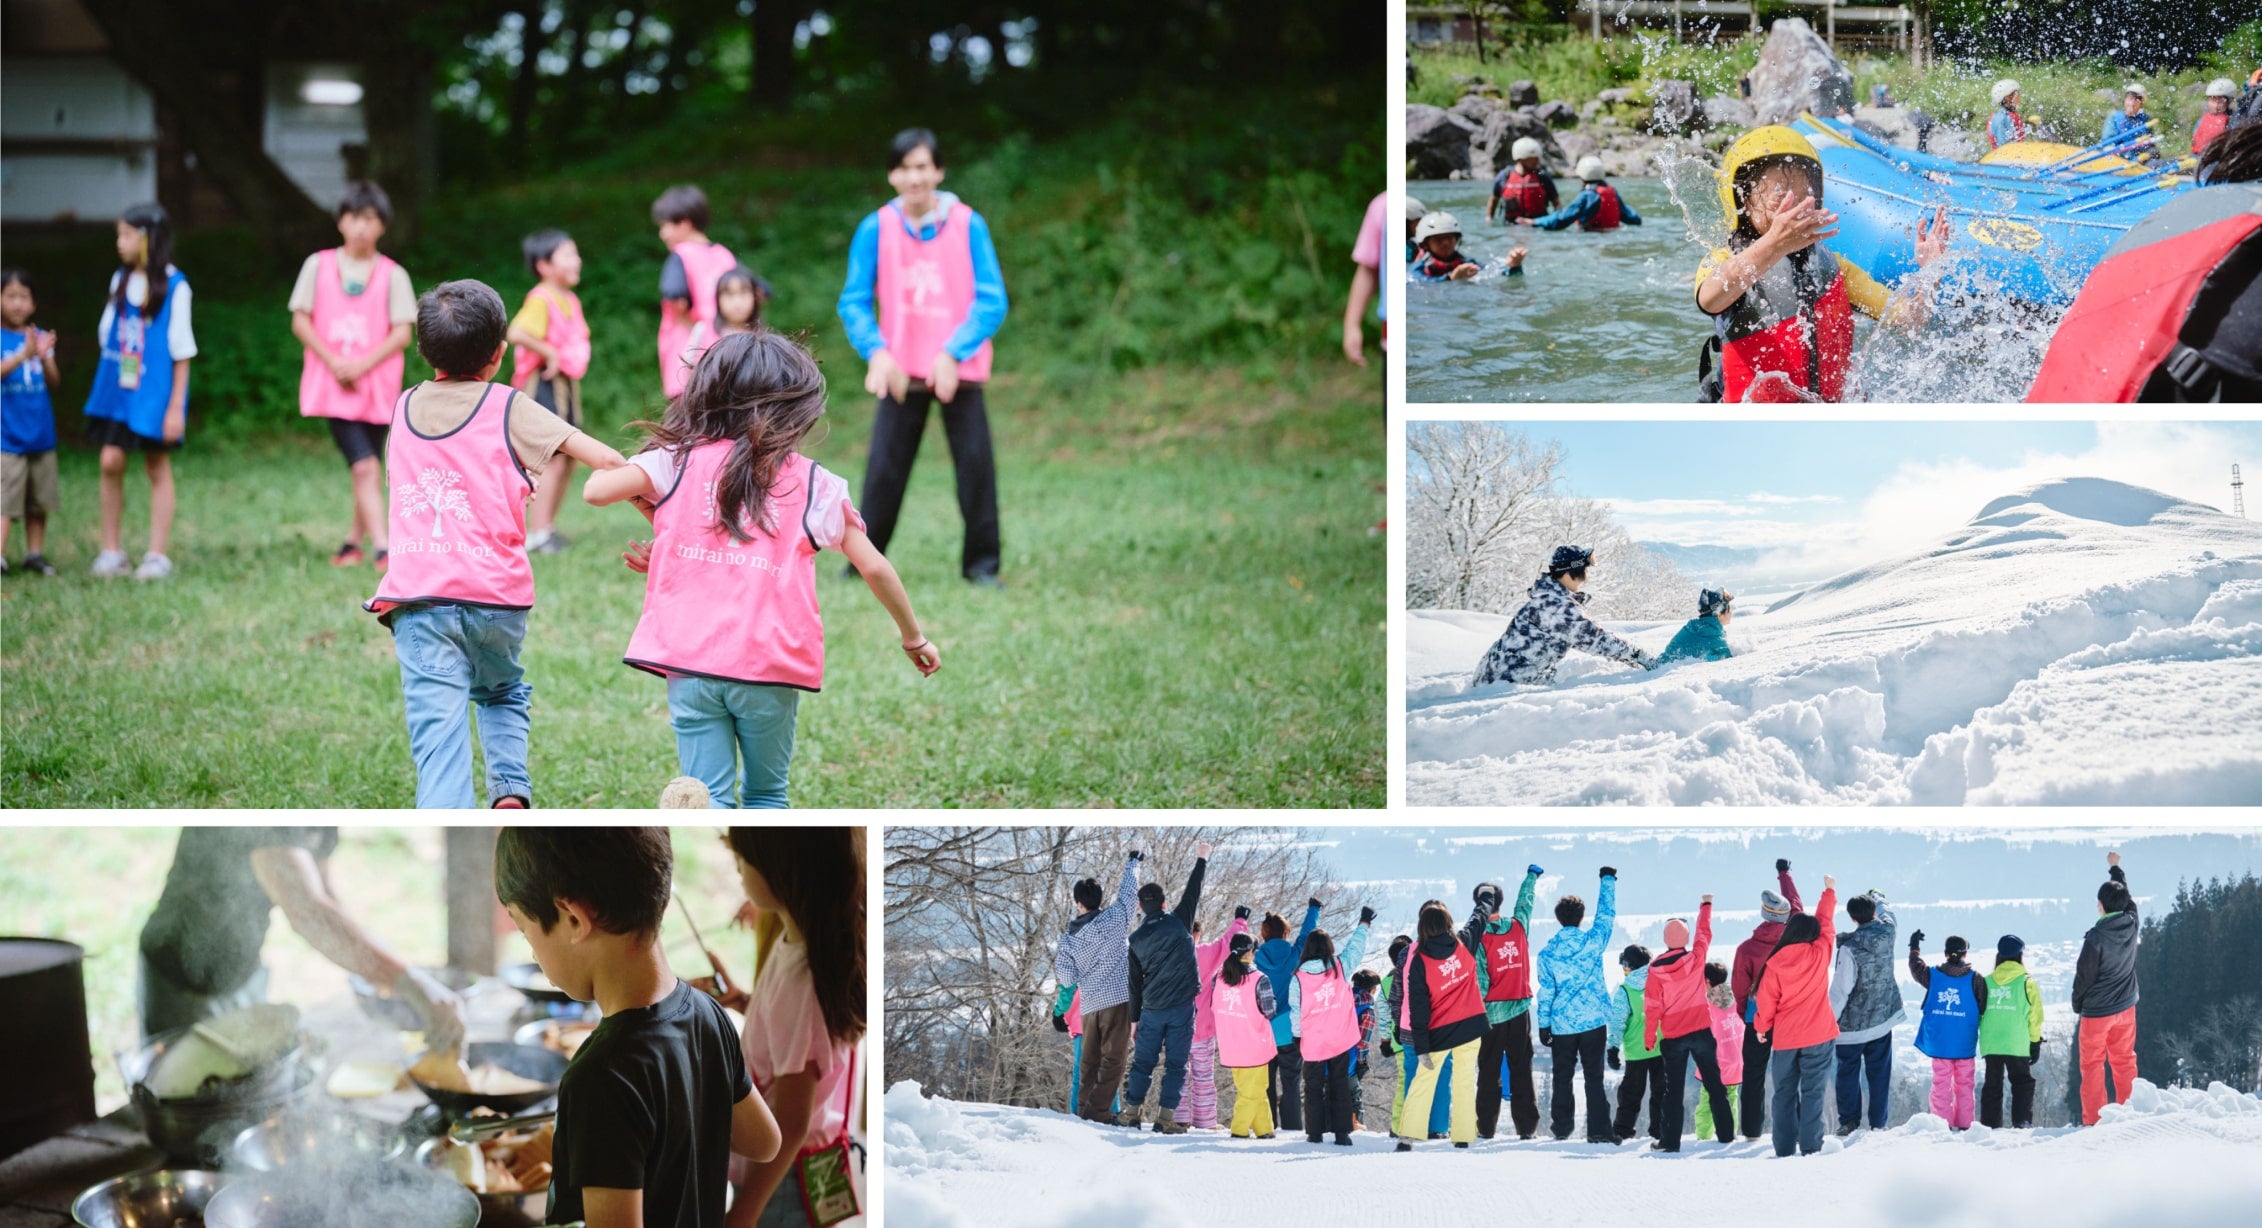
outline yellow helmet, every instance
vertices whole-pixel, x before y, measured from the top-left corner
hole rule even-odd
[[[1794,129],[1783,125],[1767,125],[1747,131],[1727,149],[1717,176],[1718,188],[1725,215],[1734,225],[1744,219],[1737,200],[1736,187],[1739,174],[1757,162],[1773,158],[1801,158],[1812,164],[1812,172],[1819,186],[1822,168],[1818,154],[1810,142]]]

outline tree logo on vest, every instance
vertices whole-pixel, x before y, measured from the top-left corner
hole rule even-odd
[[[1340,1003],[1340,984],[1335,977],[1323,974],[1314,989],[1308,1008],[1314,1011],[1329,1010]]]
[[[444,517],[451,515],[460,522],[469,522],[472,516],[467,495],[460,487],[464,476],[456,471],[425,467],[419,473],[416,483],[401,483],[396,489],[404,515],[433,515],[433,526],[430,536],[436,539],[444,536]]]
[[[1953,986],[1946,986],[1940,989],[1937,1000],[1939,1010],[1944,1014],[1960,1015],[1964,1013],[1965,1003],[1961,989]]]
[[[943,300],[945,292],[944,278],[940,265],[933,260],[911,260],[903,266],[904,285],[908,295],[907,308],[913,312],[932,315],[944,313],[945,307]]]
[[[371,346],[372,342],[367,321],[362,315],[354,314],[342,316],[330,322],[326,330],[325,340],[335,349],[346,355],[358,354]]]

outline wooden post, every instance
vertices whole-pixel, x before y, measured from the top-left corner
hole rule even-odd
[[[499,947],[496,939],[493,859],[496,828],[453,826],[445,828],[445,893],[447,917],[448,965],[484,975],[495,974]]]

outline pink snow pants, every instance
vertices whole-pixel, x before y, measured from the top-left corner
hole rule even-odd
[[[1200,1129],[1215,1129],[1219,1125],[1217,1113],[1218,1102],[1216,1073],[1217,1041],[1213,1038],[1192,1042],[1182,1100],[1173,1117],[1177,1123]]]
[[[1933,1079],[1930,1097],[1930,1109],[1933,1114],[1944,1119],[1952,1129],[1967,1130],[1972,1124],[1975,1110],[1974,1083],[1975,1059],[1934,1059],[1932,1061]]]

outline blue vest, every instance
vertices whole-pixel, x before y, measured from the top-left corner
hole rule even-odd
[[[26,361],[0,381],[0,451],[21,455],[52,451],[58,446],[53,414],[43,363],[35,358]],[[0,356],[11,354],[29,344],[29,329],[22,332],[0,329]]]
[[[1951,977],[1935,968],[1931,973],[1915,1043],[1920,1052],[1937,1059],[1973,1059],[1977,1054],[1980,1020],[1987,1001],[1980,990],[1976,970],[1969,970],[1960,977]]]
[[[85,412],[89,418],[122,422],[136,434],[151,439],[162,439],[164,418],[171,396],[173,361],[169,346],[169,325],[178,292],[185,283],[185,276],[176,268],[168,269],[165,299],[154,319],[145,317],[142,310],[121,296],[114,311],[110,330],[102,339],[102,356],[91,386]],[[142,373],[138,388],[128,391],[119,386],[119,356],[123,347],[138,343],[142,351]]]

